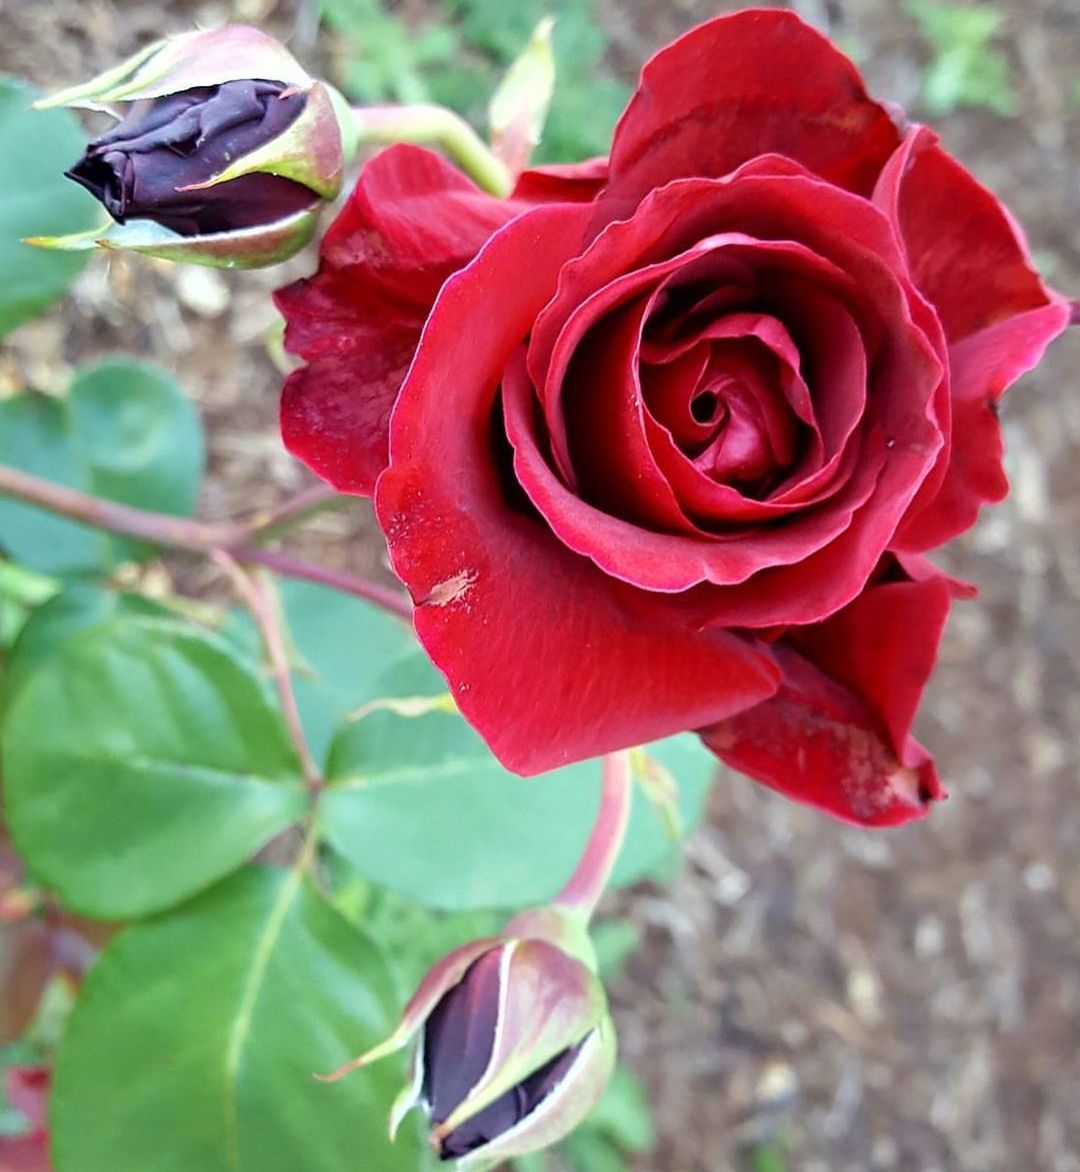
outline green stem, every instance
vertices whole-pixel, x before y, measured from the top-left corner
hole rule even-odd
[[[603,759],[602,788],[600,806],[592,832],[575,871],[553,903],[554,907],[574,913],[586,921],[590,918],[609,881],[624,840],[632,804],[633,786],[630,752],[625,750],[606,755]]]
[[[432,104],[354,107],[352,111],[358,130],[360,143],[383,145],[403,142],[432,145],[443,151],[483,189],[500,198],[508,196],[514,185],[509,170],[491,151],[472,127],[453,111]]]

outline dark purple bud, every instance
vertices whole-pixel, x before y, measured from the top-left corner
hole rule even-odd
[[[309,93],[277,81],[234,80],[133,102],[124,117],[113,129],[90,144],[84,156],[67,174],[92,193],[119,224],[131,219],[149,219],[183,236],[199,236],[271,224],[310,207],[319,197],[305,184],[262,171],[203,187],[234,163],[282,135],[301,116]]]
[[[461,1124],[442,1139],[439,1154],[440,1160],[458,1159],[498,1139],[531,1115],[563,1080],[571,1069],[584,1045],[583,1041],[575,1046],[561,1052],[491,1104]],[[433,1113],[432,1122],[444,1121]]]
[[[548,938],[507,936],[475,941],[452,952],[429,971],[407,1007],[399,1027],[382,1043],[327,1077],[334,1081],[417,1040],[410,1080],[391,1110],[391,1136],[409,1110],[420,1106],[428,1118],[430,1142],[442,1161],[457,1160],[459,1172],[488,1172],[504,1159],[536,1151],[565,1137],[595,1105],[614,1068],[616,1043],[603,987],[590,966]],[[524,914],[515,919],[519,927],[552,928],[552,916]]]

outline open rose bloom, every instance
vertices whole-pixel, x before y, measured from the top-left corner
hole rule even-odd
[[[750,10],[705,23],[653,57],[616,129],[609,159],[524,172],[509,200],[488,196],[438,155],[397,145],[372,158],[323,246],[318,274],[279,293],[291,348],[308,362],[284,387],[281,422],[288,447],[340,491],[373,496],[395,570],[414,597],[416,631],[467,717],[507,767],[527,774],[685,730],[696,730],[723,761],[792,796],[859,824],[892,825],[923,813],[943,792],[931,758],[909,732],[954,595],[965,592],[922,556],[972,526],[982,505],[1006,494],[997,400],[1069,323],[1070,305],[1041,282],[1010,213],[920,126],[906,126],[867,93],[853,64],[790,11]]]

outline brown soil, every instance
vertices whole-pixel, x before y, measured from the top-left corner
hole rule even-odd
[[[1014,494],[942,559],[949,569],[980,584],[981,598],[957,607],[920,721],[920,736],[936,753],[953,795],[926,823],[875,835],[840,826],[732,775],[717,787],[709,826],[691,841],[682,873],[671,888],[641,891],[619,902],[644,926],[647,942],[615,989],[624,1056],[650,1084],[660,1129],[660,1149],[636,1165],[641,1171],[712,1172],[748,1167],[748,1147],[781,1136],[798,1172],[995,1172],[1014,1169],[1080,1172],[1080,752],[1080,331],[1074,331],[1009,397],[1003,414]],[[243,513],[309,480],[281,451],[275,428],[277,376],[260,343],[271,316],[265,296],[282,274],[217,275],[119,259],[92,264],[66,306],[18,332],[0,358],[0,378],[61,383],[69,366],[106,351],[134,351],[176,366],[205,411],[213,456],[203,511],[214,518]],[[975,110],[937,120],[947,146],[1005,198],[1027,228],[1043,269],[1059,287],[1080,294],[1080,104],[1080,6],[1076,0],[1000,0],[1022,112],[1015,120]],[[0,67],[55,86],[113,62],[152,35],[230,17],[269,25],[309,58],[316,49],[311,11],[289,0],[156,4],[144,0],[0,0]],[[876,93],[918,110],[919,65],[926,57],[913,24],[893,0],[809,0],[793,5],[855,51]],[[615,63],[630,76],[650,50],[702,18],[738,5],[701,0],[604,0]],[[322,517],[305,539],[322,558],[370,570],[382,559],[366,512]],[[210,585],[188,570],[189,589]]]

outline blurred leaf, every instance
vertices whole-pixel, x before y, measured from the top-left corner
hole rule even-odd
[[[610,1141],[624,1151],[639,1153],[648,1151],[655,1144],[655,1130],[647,1095],[642,1084],[626,1067],[619,1066],[606,1091],[589,1118],[591,1128],[603,1133]]]
[[[452,910],[540,903],[552,897],[571,873],[589,833],[599,802],[600,766],[598,761],[580,763],[536,778],[522,779],[501,767],[478,736],[458,715],[436,712],[410,718],[378,710],[340,732],[332,746],[320,822],[323,836],[364,875],[432,907]],[[701,816],[715,761],[691,734],[653,744],[648,749],[679,781],[684,826],[691,829]],[[672,855],[674,847],[653,807],[638,792],[625,847],[616,869],[615,882],[624,883],[640,878]],[[446,684],[420,655],[398,666],[383,683],[386,695],[436,695]]]
[[[377,681],[397,661],[416,652],[416,637],[406,624],[363,600],[320,585],[291,580],[279,582],[278,590],[294,652],[293,683],[304,731],[316,761],[324,761],[335,731],[353,709],[380,696]],[[260,641],[246,610],[231,613],[224,635],[257,659],[261,654]]]
[[[416,1131],[407,1126],[393,1147],[386,1137],[391,1099],[406,1079],[402,1063],[391,1060],[330,1086],[314,1080],[313,1073],[332,1070],[388,1034],[399,1008],[383,959],[371,941],[340,917],[298,873],[251,867],[181,909],[128,929],[112,942],[86,980],[58,1056],[51,1113],[54,1157],[61,1172],[358,1172],[415,1172],[426,1166]]]
[[[81,632],[105,625],[120,615],[142,615],[150,617],[170,617],[170,612],[164,607],[139,594],[115,592],[90,584],[73,584],[50,599],[37,609],[22,628],[7,659],[4,676],[0,681],[0,717],[11,702],[17,690],[54,654]]]
[[[556,17],[553,44],[559,80],[536,161],[570,162],[608,152],[612,128],[631,91],[604,66],[607,44],[603,23],[597,18],[596,0],[467,0],[447,0],[442,7],[446,19],[424,25],[407,24],[389,14],[379,0],[319,0],[325,22],[345,39],[349,51],[342,81],[351,96],[361,101],[433,101],[458,111],[476,126],[484,125],[487,108],[503,72],[528,44],[533,28],[546,16]]]
[[[611,981],[620,975],[633,952],[640,946],[641,932],[636,924],[627,919],[610,919],[594,924],[592,931],[593,942],[596,949],[599,973],[605,982]]]
[[[59,582],[12,562],[0,559],[0,652],[12,646],[31,612],[59,590]]]
[[[358,101],[375,102],[390,100],[401,103],[425,102],[430,97],[420,71],[423,65],[436,62],[445,63],[452,59],[457,49],[456,40],[450,30],[440,27],[418,32],[386,13],[378,0],[319,0],[320,12],[328,25],[346,38],[353,52],[342,83],[350,95]]]
[[[787,1151],[787,1144],[781,1140],[774,1140],[753,1147],[748,1154],[750,1172],[788,1172],[789,1166]]]
[[[990,44],[1003,24],[1002,13],[988,5],[963,6],[937,3],[932,0],[908,0],[906,7],[919,24],[921,33],[934,48],[935,57],[925,72],[923,80],[923,100],[931,114],[944,114],[961,107],[985,107],[1005,116],[1014,116],[1018,110],[1018,99],[1012,84],[1010,65],[1005,56]]]
[[[12,702],[4,721],[2,759],[9,822],[13,838],[34,874],[54,889],[69,908],[99,918],[128,918],[168,907],[230,873],[262,845],[305,813],[306,801],[294,749],[262,682],[217,640],[170,622],[124,617],[70,641],[32,676]]]
[[[80,158],[87,138],[76,119],[64,108],[38,112],[29,108],[40,92],[16,79],[0,77],[0,140],[4,145],[4,182],[0,192],[0,316],[0,336],[43,311],[64,294],[87,260],[82,255],[48,253],[22,243],[24,236],[58,234],[89,228],[105,219],[105,214],[89,194],[64,177],[63,172]]]
[[[0,462],[87,493],[140,508],[178,515],[191,515],[197,498],[204,467],[204,441],[197,412],[171,375],[157,367],[128,359],[112,357],[79,372],[61,401],[28,390],[0,403]],[[0,546],[16,559],[44,573],[69,574],[111,567],[117,562],[149,556],[153,547],[97,531],[23,504],[0,499]]]
[[[399,981],[402,1001],[411,995],[432,965],[455,948],[472,940],[498,934],[505,924],[506,912],[495,910],[477,910],[450,913],[431,910],[389,889],[372,884],[361,875],[349,860],[333,851],[326,851],[322,858],[322,873],[326,875],[332,903],[347,919],[361,927],[378,942]]]

